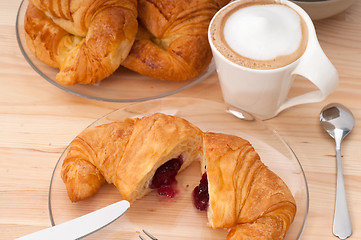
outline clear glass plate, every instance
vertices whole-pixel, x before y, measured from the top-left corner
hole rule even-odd
[[[222,103],[194,98],[165,98],[139,103],[135,103],[113,112],[99,119],[88,127],[92,127],[114,121],[122,121],[126,118],[132,118],[146,116],[158,112],[177,116],[188,120],[204,131],[220,132],[237,135],[250,141],[260,156],[263,162],[286,182],[295,198],[297,205],[297,213],[285,239],[290,240],[300,239],[307,217],[309,205],[309,197],[306,179],[300,163],[292,150],[278,134],[261,121],[256,119],[250,120],[240,119],[229,113],[227,106]],[[207,217],[205,212],[197,211],[193,204],[191,193],[195,186],[197,186],[201,177],[199,162],[194,162],[191,166],[177,176],[179,193],[174,199],[166,200],[158,197],[156,191],[154,191],[133,203],[128,211],[119,219],[105,228],[87,237],[87,239],[137,239],[142,229],[145,229],[160,239],[202,239],[213,240],[226,239],[227,232],[221,229],[214,230],[207,226]],[[55,225],[80,216],[120,200],[121,196],[113,185],[104,185],[96,195],[85,201],[73,203],[68,198],[65,186],[60,176],[62,162],[67,153],[66,148],[55,167],[49,188],[49,210],[51,222]]]
[[[123,67],[119,67],[113,75],[93,85],[84,85],[78,84],[70,86],[62,85],[55,81],[55,77],[59,70],[39,61],[30,51],[27,46],[25,38],[24,23],[25,14],[28,4],[28,0],[23,0],[18,11],[16,23],[16,30],[17,40],[21,51],[25,58],[33,69],[46,80],[52,84],[70,93],[83,97],[102,101],[117,102],[135,102],[159,98],[171,95],[177,93],[195,85],[205,79],[213,73],[215,69],[215,65],[213,61],[211,63],[203,73],[192,79],[184,81],[163,81],[138,74]]]

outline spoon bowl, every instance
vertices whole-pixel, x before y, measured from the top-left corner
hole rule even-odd
[[[341,239],[345,239],[352,235],[352,229],[346,197],[345,189],[344,185],[342,165],[341,150],[341,143],[344,138],[348,135],[353,128],[355,122],[353,114],[344,106],[340,104],[336,103],[332,103],[327,105],[321,110],[320,117],[320,121],[321,125],[326,132],[335,140],[336,146],[336,160],[337,174],[336,197],[334,218],[333,227],[333,233]]]
[[[324,129],[331,137],[335,138],[335,132],[340,131],[340,129],[343,133],[342,138],[343,138],[353,129],[354,125],[355,122],[354,117],[350,110],[349,110],[344,106],[340,104],[336,103],[331,103],[333,104],[329,104],[322,109],[320,116],[320,120],[321,124]]]

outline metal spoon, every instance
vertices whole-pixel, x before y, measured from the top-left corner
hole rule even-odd
[[[336,103],[332,103],[325,106],[322,110],[320,114],[320,120],[321,124],[324,129],[331,137],[335,139],[336,145],[336,156],[337,176],[336,197],[334,218],[333,227],[333,234],[341,239],[345,239],[352,235],[352,228],[347,203],[344,184],[341,157],[341,143],[344,137],[352,130],[355,121],[352,113],[344,106]]]

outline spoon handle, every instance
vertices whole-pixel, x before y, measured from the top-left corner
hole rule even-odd
[[[334,218],[333,227],[333,234],[341,239],[345,239],[352,235],[352,229],[350,217],[348,209],[345,190],[344,183],[342,166],[341,155],[341,151],[340,144],[337,144],[336,151],[336,159],[337,175],[336,198]]]

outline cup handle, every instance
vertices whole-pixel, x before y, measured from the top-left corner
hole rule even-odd
[[[335,90],[338,85],[339,78],[337,71],[333,65],[327,57],[320,46],[318,41],[314,39],[313,41],[309,42],[309,45],[306,51],[297,67],[295,68],[291,74],[291,77],[298,75],[302,76],[313,83],[319,90],[314,91],[298,96],[291,98],[286,99],[286,101],[282,104],[278,110],[278,113],[290,107],[301,104],[317,102],[323,101],[325,99]]]

